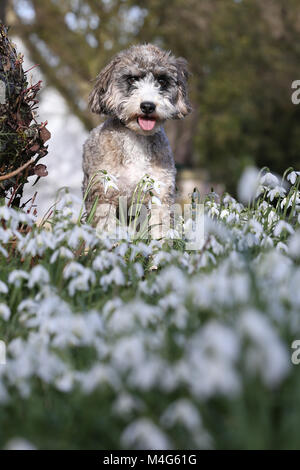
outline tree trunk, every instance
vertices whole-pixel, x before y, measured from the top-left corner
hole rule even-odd
[[[0,5],[0,19],[4,24],[6,21],[6,12],[7,8],[8,0],[1,0]]]

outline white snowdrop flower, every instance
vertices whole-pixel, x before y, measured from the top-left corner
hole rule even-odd
[[[226,219],[229,215],[229,213],[228,209],[223,209],[220,214],[220,218],[222,219]]]
[[[98,240],[94,234],[91,230],[91,227],[83,225],[80,226],[74,225],[71,230],[68,231],[65,235],[65,239],[69,247],[76,249],[84,241],[87,247],[92,247],[98,243]]]
[[[138,278],[142,278],[144,275],[144,271],[143,267],[141,263],[136,262],[133,266],[135,271]]]
[[[105,384],[106,386],[107,384],[115,388],[119,388],[119,381],[115,373],[112,368],[106,365],[100,364],[95,364],[90,370],[82,372],[77,372],[75,375],[76,380],[80,385],[84,393],[90,394],[98,387]]]
[[[104,306],[102,312],[105,318],[111,315],[116,309],[120,308],[123,304],[122,300],[119,298],[117,297],[107,301]]]
[[[140,254],[144,257],[147,257],[151,255],[152,253],[152,247],[145,244],[146,243],[140,242],[136,245],[133,245],[131,246],[130,261],[133,261],[136,257],[136,256]]]
[[[208,212],[211,217],[213,218],[214,216],[218,217],[220,212],[219,213],[219,209],[214,205],[212,205]]]
[[[71,250],[70,250],[64,246],[61,246],[61,247],[54,251],[50,259],[50,264],[52,264],[56,262],[57,258],[63,258],[70,259],[74,259],[74,255]]]
[[[151,208],[151,204],[157,205],[160,206],[162,205],[161,201],[157,196],[153,195],[151,198],[151,202],[150,206]]]
[[[251,232],[258,236],[259,237],[262,235],[263,231],[263,227],[259,221],[253,218],[249,220],[249,225]]]
[[[235,203],[236,203],[235,197],[234,199],[230,194],[226,193],[224,197],[223,198],[223,202],[225,206],[226,207],[231,206]],[[219,196],[218,197],[219,199]]]
[[[78,275],[83,273],[85,269],[81,264],[75,261],[71,261],[73,262],[68,263],[64,269],[63,276],[66,279],[73,278],[77,276]]]
[[[284,253],[288,253],[288,247],[285,243],[279,242],[278,242],[276,246],[276,250],[280,251]]]
[[[97,179],[101,181],[104,187],[104,193],[106,194],[109,188],[113,188],[114,189],[119,190],[119,189],[116,183],[117,181],[117,177],[107,172],[107,170],[99,170],[101,171],[97,172]]]
[[[289,199],[287,207],[292,207],[293,205],[297,205],[296,206],[300,204],[300,200],[299,193],[295,192],[294,193]],[[287,197],[285,197],[281,202],[280,207],[281,205],[281,209],[284,209],[287,203]]]
[[[158,266],[166,264],[170,262],[171,262],[172,258],[171,254],[167,252],[161,251],[154,255],[153,260],[153,265]]]
[[[74,379],[73,375],[69,372],[63,375],[64,376],[59,377],[55,380],[55,384],[57,389],[63,392],[69,392],[71,391],[73,387]]]
[[[56,210],[60,211],[60,217],[64,218],[65,219],[72,219],[73,216],[75,221],[75,216],[73,208],[69,207],[66,206],[61,208],[60,210],[58,206],[57,205]]]
[[[255,198],[257,198],[262,194],[268,189],[267,187],[259,184],[256,191],[255,196]]]
[[[4,229],[0,227],[0,239],[4,245],[5,244],[8,243],[10,240],[14,235],[13,231],[9,228]]]
[[[271,277],[274,281],[279,284],[283,281],[291,276],[291,272],[292,262],[290,258],[284,255],[276,250],[272,250],[263,256],[262,256],[259,263],[256,268],[257,272],[262,279]]]
[[[232,212],[228,215],[227,219],[227,223],[229,224],[234,223],[239,221],[239,215],[233,212]]]
[[[296,181],[298,176],[300,175],[300,171],[293,171],[289,173],[287,177],[287,180],[290,181],[291,184],[294,185]]]
[[[237,212],[240,213],[244,208],[243,204],[240,203],[235,200],[234,200],[231,205],[231,209],[232,209]]]
[[[44,299],[39,293],[35,298],[36,300],[35,305],[30,303],[30,299],[27,299],[27,303],[23,304],[21,303],[19,307],[22,305],[23,309],[23,316],[25,323],[28,327],[41,327],[45,328],[48,324],[50,316],[56,315],[62,318],[67,317],[71,315],[71,310],[69,306],[59,297],[50,289],[45,290],[45,294]],[[26,311],[30,314],[26,316]]]
[[[2,255],[6,258],[8,258],[8,252],[0,243],[0,253],[2,253]]]
[[[70,296],[74,295],[76,291],[88,291],[90,287],[90,284],[94,284],[96,280],[96,276],[92,270],[88,268],[84,268],[84,269],[81,274],[71,280],[68,286],[68,291]]]
[[[0,208],[0,219],[4,219],[5,221],[9,221],[14,215],[14,210],[10,208],[6,207],[8,206],[1,205]]]
[[[113,283],[120,286],[125,284],[125,277],[120,267],[119,266],[115,266],[108,274],[104,275],[100,278],[100,285],[106,288]]]
[[[261,246],[267,248],[272,248],[274,245],[274,243],[271,237],[267,235],[263,234],[261,242]]]
[[[6,321],[8,321],[10,317],[11,314],[10,309],[6,304],[2,303],[0,303],[0,318],[1,318]]]
[[[154,179],[149,176],[147,174],[143,176],[139,183],[142,187],[143,191],[144,192],[151,191],[149,190],[153,189]]]
[[[116,254],[122,257],[123,258],[127,252],[129,248],[129,247],[128,243],[122,243],[118,245],[115,250]]]
[[[160,290],[156,283],[154,282],[150,284],[147,280],[143,280],[139,282],[138,286],[138,290],[139,292],[144,294],[147,296],[154,296],[154,295],[159,293],[161,291]],[[151,270],[157,270],[157,268],[156,266],[152,266],[153,269]]]
[[[289,240],[288,243],[288,247],[289,253],[293,258],[298,259],[300,258],[300,230],[299,228]]]
[[[214,220],[208,216],[206,215],[205,214],[204,221],[204,225],[206,234],[213,234],[220,240],[225,242],[227,240],[232,238],[231,232],[229,230],[225,225],[224,223]]]
[[[285,193],[286,195],[286,190],[284,187],[280,186],[275,186],[274,188],[269,190],[267,194],[267,196],[270,200],[271,202],[273,201],[275,197],[284,197]]]
[[[22,354],[22,352],[24,349],[24,341],[19,337],[15,338],[9,343],[8,349],[11,354],[16,357]]]
[[[121,304],[121,306],[115,309],[112,314],[110,311],[111,306],[107,305],[110,302],[107,302],[104,309],[103,314],[106,314],[108,318],[107,323],[108,330],[114,333],[120,333],[124,334],[124,332],[131,331],[136,322],[132,313],[130,309],[131,304],[130,303],[126,305]]]
[[[164,413],[161,418],[161,422],[164,426],[169,427],[173,427],[177,422],[184,425],[189,431],[194,431],[202,425],[202,421],[198,410],[192,402],[186,399],[180,399],[171,404]]]
[[[9,284],[13,284],[17,287],[20,287],[22,279],[23,280],[28,280],[29,276],[30,275],[26,272],[22,270],[15,270],[11,272],[8,277],[8,282]]]
[[[212,447],[212,440],[209,434],[203,429],[202,420],[200,414],[198,410],[192,402],[186,399],[179,399],[175,402],[171,403],[160,419],[161,424],[167,428],[171,428],[178,423],[183,425],[186,429],[192,433],[194,440],[197,440],[197,445],[202,449],[207,449]]]
[[[181,239],[181,238],[178,231],[174,229],[169,229],[166,234],[165,238],[173,240],[174,239]]]
[[[141,185],[144,192],[151,191],[149,190],[153,190],[158,194],[160,194],[160,191],[163,186],[166,184],[156,179],[151,177],[148,175],[144,175],[139,184]]]
[[[32,256],[36,256],[37,255],[42,256],[47,247],[54,248],[54,244],[53,246],[49,246],[49,244],[45,242],[44,238],[42,234],[35,234],[31,232],[26,235],[26,236],[19,239],[18,246],[18,250],[23,254],[28,254]]]
[[[276,212],[275,209],[271,209],[271,210],[268,215],[268,224],[270,227],[273,223],[278,221],[279,219],[279,217]]]
[[[260,183],[263,185],[271,187],[274,187],[278,185],[278,179],[276,176],[269,172],[266,172],[260,179]]]
[[[36,314],[39,304],[38,302],[30,298],[22,300],[18,306],[17,311],[21,314],[20,317],[20,321],[25,323],[29,315]]]
[[[137,366],[141,363],[144,364],[145,358],[145,350],[143,342],[140,336],[134,337],[127,337],[119,339],[114,346],[112,353],[112,364],[119,369],[123,371],[130,369]]]
[[[6,294],[7,292],[8,294],[8,288],[6,284],[2,281],[0,279],[0,293]]]
[[[135,318],[138,319],[142,326],[145,327],[150,324],[156,323],[158,319],[162,319],[162,313],[161,309],[156,306],[148,304],[138,299],[133,301],[128,305],[132,308],[132,312]]]
[[[190,233],[193,229],[193,222],[192,218],[187,218],[189,219],[185,220],[182,226],[184,233],[186,234]]]
[[[121,415],[122,416],[127,415],[133,412],[134,411],[140,411],[144,408],[143,404],[139,398],[133,396],[128,394],[129,393],[122,392],[117,398],[117,399],[113,405],[113,411],[117,414]]]
[[[39,265],[36,265],[30,272],[28,282],[28,287],[31,288],[35,285],[48,284],[50,281],[50,277],[48,272],[43,266]]]
[[[268,209],[273,208],[267,201],[263,200],[262,203],[261,201],[258,207],[259,212],[264,213],[268,210]]]
[[[36,248],[39,255],[41,256],[44,252],[46,248],[50,248],[51,250],[55,249],[55,240],[53,234],[50,232],[44,230],[41,232],[36,234],[34,238],[36,243]]]
[[[210,245],[214,254],[217,255],[219,255],[223,253],[224,251],[224,247],[218,242],[214,236],[211,236],[210,241]]]
[[[34,215],[30,213],[28,214],[22,211],[14,211],[14,216],[19,224],[20,223],[24,223],[30,226],[32,226],[36,223],[36,219]]]
[[[290,359],[287,349],[281,341],[277,334],[276,330],[272,326],[264,314],[254,310],[247,310],[239,318],[239,329],[242,334],[253,342],[252,346],[250,345],[244,355],[247,367],[250,373],[258,373],[265,384],[269,386],[274,386],[283,380],[289,371],[290,365]]]
[[[198,397],[210,397],[217,393],[232,395],[238,393],[240,389],[240,381],[235,367],[239,354],[240,348],[237,336],[232,330],[214,321],[210,321],[200,332],[196,333],[187,344],[186,356],[178,363],[177,372],[182,380],[189,385],[192,393]]]
[[[145,391],[153,388],[155,384],[162,382],[162,378],[166,365],[158,358],[148,357],[143,363],[141,362],[134,367],[132,369],[128,379],[129,385],[134,388],[138,388]]]
[[[236,302],[242,303],[246,303],[249,302],[249,297],[251,293],[249,277],[248,274],[241,273],[237,273],[237,274],[231,276],[232,297],[234,298]]]
[[[179,268],[173,265],[169,267],[164,268],[159,274],[157,278],[157,282],[162,290],[169,290],[171,289],[175,291],[179,294],[184,294],[188,281],[186,276],[184,272]]]
[[[280,205],[280,206],[282,210],[285,206],[287,202],[287,197],[284,197],[281,202]],[[289,208],[291,204],[290,203],[292,201],[289,201],[289,205],[288,206]]]
[[[280,220],[275,227],[273,233],[275,237],[280,237],[283,231],[286,231],[291,234],[295,233],[293,228],[290,224],[283,220]]]
[[[15,437],[7,442],[4,447],[5,450],[12,450],[16,451],[21,450],[28,450],[33,451],[31,450],[36,450],[36,447],[29,441],[21,437]]]
[[[84,276],[81,275],[71,280],[68,286],[68,291],[70,296],[75,296],[73,295],[77,292],[75,291],[87,291],[89,290],[89,286],[88,279]]]
[[[105,250],[102,250],[99,255],[95,258],[92,265],[93,269],[99,271],[103,271],[108,269],[114,266],[120,261],[118,256],[117,254],[113,252],[109,252]]]
[[[258,170],[254,167],[247,167],[244,171],[239,181],[237,189],[238,197],[243,203],[247,204],[256,197],[256,193],[258,188],[259,180],[259,174]]]
[[[82,200],[73,194],[69,192],[68,188],[63,188],[65,192],[59,191],[58,199],[55,204],[55,213],[57,218],[64,223],[69,222],[72,220],[75,222],[77,220],[82,202]]]
[[[182,300],[182,299],[179,294],[175,291],[176,292],[171,292],[165,296],[159,299],[158,304],[164,311],[166,311],[171,308],[171,309],[175,309],[181,304]]]
[[[139,418],[127,426],[121,437],[121,441],[124,446],[129,448],[138,449],[165,450],[170,449],[173,447],[169,439],[152,421],[147,418]]]

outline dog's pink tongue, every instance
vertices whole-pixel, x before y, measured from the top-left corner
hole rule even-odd
[[[145,131],[150,131],[154,128],[156,120],[154,119],[156,118],[147,118],[147,119],[142,117],[138,117],[138,122],[141,128]]]

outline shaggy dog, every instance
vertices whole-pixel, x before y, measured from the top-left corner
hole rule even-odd
[[[151,44],[146,44],[131,47],[117,54],[112,60],[99,74],[89,100],[90,109],[95,113],[107,115],[108,119],[91,132],[84,146],[83,163],[84,178],[83,183],[84,194],[90,180],[99,170],[105,170],[117,178],[118,191],[111,187],[105,192],[103,184],[99,181],[93,185],[86,198],[86,207],[89,212],[98,195],[98,202],[95,214],[99,228],[109,230],[115,211],[111,209],[118,206],[120,196],[125,196],[130,204],[136,186],[145,174],[163,183],[159,197],[162,204],[160,217],[164,218],[174,202],[175,192],[175,168],[174,161],[168,140],[162,126],[167,119],[183,119],[191,110],[187,94],[187,62],[182,58],[176,58],[171,54]]]

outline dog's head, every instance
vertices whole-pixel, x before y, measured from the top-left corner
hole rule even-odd
[[[166,119],[182,119],[192,110],[187,95],[187,85],[188,73],[186,60],[182,58],[176,58],[169,52],[164,51],[150,43],[145,45],[134,46],[116,55],[108,65],[98,75],[95,86],[90,96],[89,103],[92,111],[99,114],[111,115],[118,118],[130,129],[140,134],[147,135],[154,134]]]

